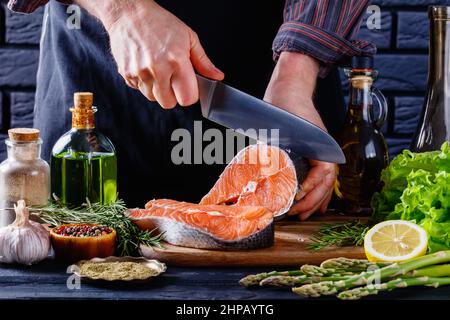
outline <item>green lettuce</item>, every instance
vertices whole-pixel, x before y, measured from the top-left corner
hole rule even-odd
[[[385,220],[399,219],[412,221],[422,226],[427,231],[429,238],[429,251],[448,250],[450,246],[450,148],[446,141],[439,151],[416,153],[406,150],[401,154],[394,158],[388,167],[382,173],[381,179],[384,185],[381,191],[373,196],[371,205],[374,211],[372,222],[379,222]]]

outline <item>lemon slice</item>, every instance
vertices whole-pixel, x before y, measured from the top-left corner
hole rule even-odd
[[[389,220],[379,223],[370,229],[365,236],[364,243],[365,252],[368,260],[372,262],[397,262],[407,260],[424,255],[426,253],[428,245],[428,239],[426,231],[421,227],[411,222],[400,220]]]

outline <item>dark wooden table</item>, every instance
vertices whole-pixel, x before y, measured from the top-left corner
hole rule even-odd
[[[190,300],[195,299],[216,300],[220,299],[241,300],[270,299],[268,300],[303,299],[284,288],[263,288],[247,289],[240,286],[237,281],[247,274],[271,270],[271,268],[199,268],[169,268],[164,275],[152,282],[144,285],[127,286],[99,285],[81,282],[81,289],[68,289],[67,282],[70,274],[66,273],[67,265],[51,261],[46,261],[38,265],[30,267],[0,265],[0,299],[81,299],[124,300],[151,299],[174,300]],[[450,299],[450,286],[435,289],[427,288],[413,288],[398,290],[394,292],[380,294],[372,299]]]

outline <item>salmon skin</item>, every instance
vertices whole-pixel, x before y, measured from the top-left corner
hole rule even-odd
[[[164,234],[164,240],[171,244],[186,247],[208,249],[256,249],[272,246],[274,241],[274,235],[273,214],[266,207],[252,206],[244,206],[202,205],[163,199],[150,201],[146,205],[146,209],[128,209],[128,215],[139,228],[145,230],[157,229]]]
[[[257,144],[248,146],[239,152],[228,165],[208,194],[203,197],[200,204],[209,205],[211,204],[233,206],[262,206],[272,211],[275,219],[278,220],[284,216],[294,203],[296,194],[300,189],[300,184],[303,180],[308,170],[308,166],[307,161],[301,158],[297,158],[295,162],[291,160],[289,154],[283,150],[277,147],[264,144]]]

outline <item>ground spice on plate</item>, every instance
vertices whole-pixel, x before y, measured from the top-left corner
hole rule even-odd
[[[94,262],[88,261],[80,264],[80,275],[88,277],[94,279],[99,279],[111,281],[124,280],[124,281],[137,280],[142,280],[147,279],[150,277],[155,276],[159,273],[157,271],[147,267],[140,263],[134,262]]]

